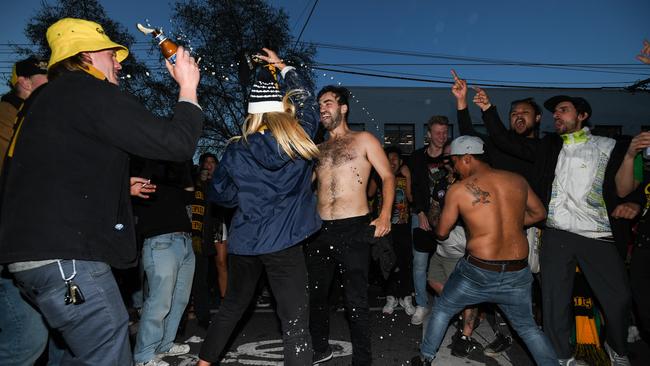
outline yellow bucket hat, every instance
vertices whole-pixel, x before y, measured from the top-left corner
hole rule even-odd
[[[112,41],[105,33],[101,25],[94,22],[82,19],[70,18],[63,18],[50,26],[47,30],[46,37],[51,51],[51,55],[48,65],[48,69],[57,63],[81,52],[90,52],[108,49],[116,49],[117,62],[121,62],[126,59],[129,53],[127,47],[118,44]]]

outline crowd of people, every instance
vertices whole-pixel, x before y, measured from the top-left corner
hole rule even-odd
[[[248,113],[239,136],[230,141],[220,160],[211,153],[201,155],[198,168],[191,163],[204,118],[196,93],[201,75],[196,60],[180,46],[174,64],[165,63],[180,92],[171,118],[158,118],[119,88],[119,73],[129,49],[110,40],[99,23],[66,17],[49,26],[46,36],[52,54],[48,62],[31,57],[14,64],[10,91],[0,102],[2,166],[0,193],[0,300],[5,310],[0,315],[0,365],[33,365],[47,347],[47,365],[106,365],[167,366],[163,357],[188,353],[190,346],[173,341],[190,307],[207,334],[200,351],[198,366],[219,363],[239,322],[259,291],[262,276],[273,294],[281,328],[286,366],[323,364],[335,356],[330,343],[330,291],[339,280],[350,327],[353,365],[372,365],[368,290],[370,271],[375,262],[386,279],[384,315],[402,306],[413,325],[424,325],[420,354],[409,361],[414,365],[432,365],[451,320],[458,319],[451,354],[462,358],[481,346],[471,336],[482,313],[490,321],[496,336],[483,353],[495,357],[512,345],[514,329],[538,365],[577,365],[571,344],[573,283],[577,267],[587,279],[605,319],[604,351],[613,365],[629,365],[627,334],[631,318],[646,335],[650,330],[650,300],[644,287],[650,277],[648,216],[650,175],[640,152],[650,147],[650,131],[618,140],[591,134],[592,107],[580,96],[556,95],[542,104],[553,116],[555,132],[539,136],[542,109],[531,97],[512,101],[506,128],[486,91],[476,87],[473,102],[481,111],[487,134],[478,133],[470,120],[467,83],[452,71],[460,137],[450,141],[448,116],[431,116],[427,128],[428,145],[414,152],[407,161],[398,148],[384,147],[372,133],[349,129],[350,92],[341,86],[328,86],[315,93],[299,70],[285,63],[274,50],[263,48],[257,56],[261,63],[248,99]],[[133,347],[130,341],[127,305],[137,309],[139,324]],[[542,308],[541,328],[533,313],[533,302]],[[211,318],[212,297],[219,297],[219,312]],[[625,265],[627,246],[633,244],[629,272]],[[650,60],[650,46],[646,43],[639,60]],[[326,130],[328,137],[319,142],[318,129]],[[129,292],[121,285],[126,281],[137,285]]]

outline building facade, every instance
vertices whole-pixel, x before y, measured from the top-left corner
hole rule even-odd
[[[459,136],[456,118],[456,102],[449,88],[379,87],[349,87],[353,97],[351,102],[349,120],[351,127],[356,130],[365,130],[373,133],[386,145],[398,145],[406,155],[425,144],[427,120],[433,115],[446,115],[450,121],[450,138]],[[552,96],[559,95],[581,96],[590,102],[594,114],[589,121],[594,133],[612,136],[623,134],[636,135],[642,130],[650,130],[650,91],[640,90],[633,92],[621,89],[526,89],[495,88],[486,90],[492,103],[496,106],[504,123],[508,123],[508,114],[511,101],[531,97],[543,108],[543,102]],[[472,120],[478,130],[484,130],[480,109],[471,102],[474,92],[470,89],[468,99],[469,109]],[[552,112],[544,110],[542,115],[541,134],[554,131]]]

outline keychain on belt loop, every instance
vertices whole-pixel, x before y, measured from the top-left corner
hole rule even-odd
[[[57,260],[58,267],[62,278],[66,282],[67,290],[64,299],[66,305],[72,304],[77,305],[84,303],[85,299],[78,285],[73,282],[73,280],[77,273],[76,270],[76,260],[72,259],[73,268],[73,272],[70,277],[66,278],[62,267],[61,260]]]

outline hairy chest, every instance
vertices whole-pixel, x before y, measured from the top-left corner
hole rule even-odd
[[[354,140],[349,138],[344,138],[324,142],[324,143],[319,146],[320,153],[316,168],[320,171],[325,170],[334,170],[354,162],[361,156],[354,146]]]

